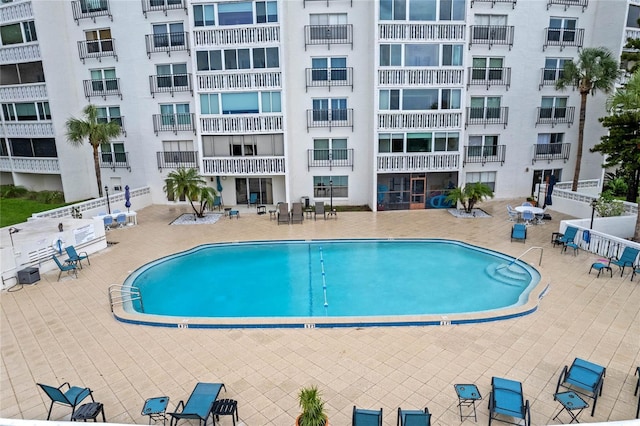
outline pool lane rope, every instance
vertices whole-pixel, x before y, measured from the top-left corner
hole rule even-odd
[[[327,293],[326,278],[324,266],[323,251],[322,247],[320,247],[320,258],[321,270],[323,289],[324,300],[324,304],[325,312],[328,307]]]

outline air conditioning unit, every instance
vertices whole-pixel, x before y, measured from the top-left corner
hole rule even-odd
[[[121,185],[114,185],[114,191],[121,191],[123,190]]]

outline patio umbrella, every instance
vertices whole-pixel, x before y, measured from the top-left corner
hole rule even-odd
[[[125,206],[128,210],[129,213],[129,208],[131,207],[130,196],[130,189],[128,185],[126,185],[125,188]]]
[[[216,188],[221,201],[222,201],[222,197],[221,193],[223,189],[223,187],[221,181],[220,176],[217,176],[216,179]]]
[[[554,175],[550,175],[548,184],[547,184],[545,200],[544,207],[549,206],[547,205],[552,205],[552,194],[554,186],[556,182],[556,179]]]

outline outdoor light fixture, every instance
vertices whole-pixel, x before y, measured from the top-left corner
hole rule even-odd
[[[333,190],[332,188],[333,182],[331,178],[329,183],[330,185],[330,211],[333,212]]]
[[[107,204],[108,214],[111,214],[111,212],[109,196],[108,186],[105,185],[104,189],[105,189],[106,198]]]
[[[19,228],[11,227],[8,230],[10,236],[12,247],[14,247],[13,234],[17,233],[21,230]]]
[[[597,199],[593,199],[590,204],[592,208],[591,220],[590,225],[590,229],[593,229],[593,225],[595,212],[595,209],[598,203]]]

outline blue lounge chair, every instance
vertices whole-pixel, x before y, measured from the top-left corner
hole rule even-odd
[[[197,420],[204,426],[206,425],[208,417],[213,414],[213,406],[222,388],[227,388],[221,383],[204,383],[200,382],[195,387],[186,403],[181,400],[176,407],[176,412],[169,413],[172,418],[170,425],[176,425],[180,419]]]
[[[597,398],[602,394],[603,383],[606,371],[604,367],[576,357],[571,366],[572,367],[564,366],[559,378],[555,393],[558,393],[560,387],[568,389],[594,400],[591,415],[593,417],[597,402]]]
[[[609,262],[609,266],[614,265],[618,266],[621,271],[621,277],[623,276],[625,267],[633,267],[640,252],[639,250],[628,246],[624,248],[622,255],[619,257],[614,257],[610,258]]]
[[[431,416],[426,406],[423,411],[421,410],[403,410],[400,408],[398,408],[398,415],[397,426],[430,426],[431,424],[430,420]]]
[[[490,426],[492,419],[506,423],[518,425],[523,421],[525,426],[531,425],[529,402],[524,400],[522,388],[522,383],[504,378],[492,377],[492,389],[489,398],[489,409],[490,413],[489,424]],[[509,421],[509,419],[514,420],[516,421]]]
[[[512,226],[511,241],[512,243],[514,239],[516,240],[520,240],[524,243],[526,242],[527,232],[526,225],[517,223]]]
[[[55,255],[52,255],[52,257],[55,262],[60,270],[57,281],[59,281],[61,276],[62,272],[68,272],[70,275],[72,272],[77,279],[77,267],[75,263],[68,263],[62,264],[59,260]]]
[[[556,245],[560,245],[564,248],[569,243],[573,243],[578,231],[578,228],[568,226],[565,230],[564,234],[555,239],[553,242],[554,248]]]
[[[75,248],[73,245],[65,247],[65,250],[69,258],[64,261],[67,263],[74,263],[79,265],[82,270],[82,266],[81,261],[86,259],[90,266],[90,262],[89,257],[87,252],[82,252],[78,253]]]
[[[352,426],[382,426],[382,407],[380,410],[376,410],[358,409],[355,405],[353,408],[352,422]]]
[[[47,395],[51,400],[51,404],[48,413],[47,420],[49,420],[51,415],[52,409],[55,403],[71,407],[72,409],[71,416],[72,418],[76,408],[86,397],[90,396],[91,400],[95,402],[91,390],[88,388],[73,386],[66,382],[56,388],[56,387],[38,383],[37,384]],[[66,386],[67,390],[62,389]]]

